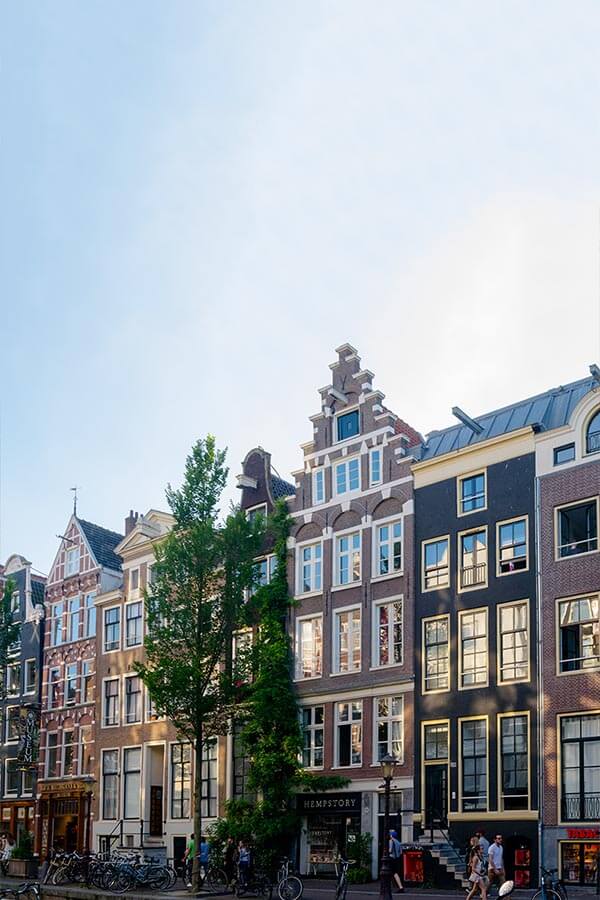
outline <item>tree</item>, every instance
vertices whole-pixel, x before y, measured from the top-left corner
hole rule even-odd
[[[0,699],[4,699],[6,695],[6,672],[9,659],[9,649],[18,639],[20,632],[20,625],[13,620],[12,604],[12,600],[16,587],[15,583],[12,579],[8,579],[5,583],[0,604]]]
[[[241,510],[232,510],[223,523],[219,521],[219,502],[227,480],[226,451],[216,449],[214,437],[210,436],[194,445],[187,459],[183,483],[177,491],[168,485],[167,499],[175,521],[172,531],[157,548],[153,582],[146,596],[148,632],[145,642],[146,658],[137,668],[159,713],[171,719],[182,738],[190,742],[194,755],[194,784],[193,797],[194,831],[198,845],[202,832],[201,785],[203,751],[209,739],[227,732],[234,695],[232,680],[231,649],[233,634],[241,619],[245,593],[252,583],[253,561],[259,550],[264,528],[262,517],[250,522]],[[193,887],[199,888],[199,865],[196,857],[193,868]]]

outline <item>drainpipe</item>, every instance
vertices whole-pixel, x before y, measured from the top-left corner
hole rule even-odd
[[[535,539],[536,561],[536,645],[538,725],[538,736],[537,740],[538,750],[537,773],[539,814],[538,819],[538,883],[541,883],[541,870],[544,865],[544,749],[544,724],[545,720],[544,707],[543,648],[542,586],[541,569],[541,495],[540,477],[535,475],[535,526],[536,532]]]

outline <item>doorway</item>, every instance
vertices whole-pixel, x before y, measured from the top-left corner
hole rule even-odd
[[[448,806],[447,785],[447,767],[445,763],[425,766],[425,806],[426,826],[430,827],[436,824],[445,827],[447,819]]]

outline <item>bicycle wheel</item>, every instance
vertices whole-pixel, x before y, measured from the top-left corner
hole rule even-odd
[[[347,888],[347,879],[343,876],[336,886],[336,900],[346,900]]]
[[[70,871],[70,867],[66,865],[58,867],[54,872],[52,876],[52,884],[56,886],[67,884],[71,879]]]
[[[555,884],[555,890],[563,900],[568,900],[568,896],[566,887],[563,881],[561,880]]]
[[[205,885],[211,893],[228,893],[228,881],[225,871],[216,867],[212,867],[208,869],[205,881]]]
[[[121,868],[116,868],[106,879],[106,889],[117,894],[122,894],[128,891],[134,886],[135,880],[131,872]]]
[[[278,884],[278,895],[281,900],[299,900],[303,893],[303,882],[296,876],[292,875],[281,880]]]
[[[533,896],[532,900],[561,900],[560,896],[556,891],[552,889],[546,888],[545,890],[543,889],[538,890]]]

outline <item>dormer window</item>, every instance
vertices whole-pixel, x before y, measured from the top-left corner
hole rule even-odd
[[[80,550],[78,546],[67,550],[66,555],[66,577],[68,577],[79,573],[80,567]]]
[[[350,412],[342,414],[337,416],[337,441],[342,441],[359,434],[360,427],[359,416],[359,410],[357,409]]]
[[[586,453],[590,454],[600,452],[600,410],[598,410],[592,418],[588,425],[586,435]]]
[[[267,514],[267,508],[266,504],[261,504],[247,510],[246,513],[247,520],[250,522],[254,521],[258,516],[263,516],[261,517],[266,518]]]

